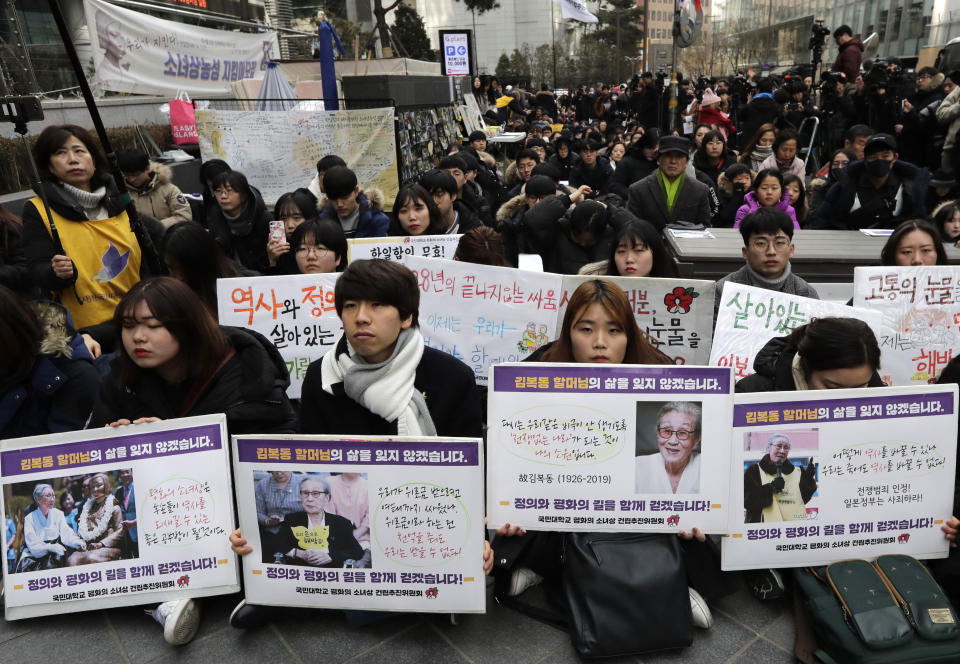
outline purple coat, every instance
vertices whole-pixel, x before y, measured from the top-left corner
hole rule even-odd
[[[754,191],[749,191],[744,198],[744,203],[737,211],[735,218],[734,228],[739,228],[741,222],[746,215],[760,208]],[[789,192],[785,190],[781,199],[775,207],[786,212],[792,220],[795,230],[800,229],[794,208],[789,204]]]

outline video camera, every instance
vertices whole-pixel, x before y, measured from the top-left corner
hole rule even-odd
[[[829,26],[824,26],[824,22],[822,18],[814,21],[811,31],[811,35],[807,49],[812,51],[819,49],[821,53],[825,45],[826,38],[831,34],[831,30]]]

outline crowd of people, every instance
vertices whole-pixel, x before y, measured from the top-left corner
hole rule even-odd
[[[528,361],[663,364],[671,362],[637,326],[624,292],[603,276],[667,277],[678,275],[663,242],[665,228],[737,227],[742,237],[744,265],[717,283],[716,304],[728,281],[816,299],[816,288],[791,271],[795,234],[803,229],[893,229],[879,259],[884,265],[942,265],[960,234],[955,142],[960,123],[960,72],[917,71],[916,88],[892,111],[890,90],[879,90],[850,62],[859,41],[840,28],[841,71],[816,89],[812,77],[729,77],[701,82],[678,77],[680,119],[666,120],[667,83],[647,73],[622,86],[583,87],[559,98],[547,89],[531,93],[484,76],[474,80],[474,94],[493,120],[528,136],[520,145],[501,147],[477,131],[447,149],[434,168],[401,185],[388,212],[383,193],[359,179],[339,155],[325,155],[309,182],[293,182],[270,210],[248,176],[216,158],[201,164],[201,196],[185,196],[171,181],[169,170],[134,150],[117,157],[140,219],[132,224],[122,192],[90,132],[76,125],[49,125],[38,137],[34,153],[45,196],[28,200],[21,218],[0,212],[0,437],[8,438],[105,426],[118,427],[193,415],[225,413],[230,433],[483,436],[485,415],[472,370],[451,355],[425,346],[418,324],[419,290],[407,268],[382,260],[347,262],[347,238],[460,234],[455,260],[516,268],[533,254],[548,272],[595,275],[573,294],[557,339],[537,350]],[[28,510],[7,519],[8,568],[21,571],[137,556],[136,520],[129,470],[115,477],[99,474],[65,486],[35,485]],[[275,472],[260,477],[256,489],[262,560],[321,566],[368,566],[371,554],[362,476],[315,476]],[[339,272],[335,305],[345,332],[335,348],[308,368],[299,403],[286,398],[290,375],[277,349],[257,332],[217,324],[216,281],[223,277]],[[869,327],[853,318],[816,320],[768,343],[756,359],[755,373],[736,385],[741,392],[880,386],[878,342]],[[700,414],[692,405],[675,401],[655,418],[660,453],[638,459],[637,474],[673,493],[688,491],[699,463]],[[747,470],[749,521],[765,521],[801,508],[815,488],[810,466],[789,465],[790,440],[771,439],[764,460]],[[549,532],[527,533],[507,523],[494,536],[501,590],[516,597],[532,584],[559,580],[563,535]],[[681,533],[696,624],[710,627],[709,602],[737,587],[720,569],[716,543],[694,529]],[[170,643],[185,643],[195,632],[200,611],[192,600],[177,600],[152,610]],[[299,548],[289,529],[319,524],[337,531],[339,545],[321,554]],[[761,598],[785,592],[776,570],[757,570],[746,579]],[[247,628],[270,619],[274,610],[240,603],[230,620]],[[955,554],[934,569],[954,597],[958,590]],[[823,144],[811,140],[809,117],[818,117],[826,130]],[[254,553],[238,530],[230,538],[238,554]],[[953,545],[959,521],[952,517],[943,528]],[[943,378],[954,381],[960,366],[954,359]],[[485,571],[494,569],[489,543],[483,554]],[[770,480],[771,463],[784,470]]]

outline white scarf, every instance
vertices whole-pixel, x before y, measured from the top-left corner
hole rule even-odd
[[[324,356],[321,365],[322,388],[327,393],[334,394],[333,386],[341,383],[347,396],[389,422],[397,421],[398,435],[436,435],[436,430],[423,396],[414,386],[416,371],[423,354],[423,339],[418,328],[412,327],[401,331],[392,354],[386,361],[375,364],[368,364],[359,356],[345,338],[345,349],[338,348]]]

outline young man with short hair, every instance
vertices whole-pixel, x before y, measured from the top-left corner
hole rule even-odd
[[[320,217],[339,221],[347,238],[378,237],[386,236],[390,221],[388,216],[382,211],[382,195],[377,189],[360,190],[355,173],[348,168],[336,166],[326,171],[324,179],[324,187],[329,203],[320,211]]]
[[[487,147],[487,138],[485,132],[477,130],[470,133],[469,138],[469,146],[478,151],[486,151]]]
[[[324,196],[324,179],[327,170],[336,166],[343,167],[347,167],[346,163],[341,157],[332,154],[323,156],[316,164],[317,173],[308,185],[308,189],[316,197],[318,201],[322,201]]]
[[[127,150],[118,154],[117,162],[126,182],[138,212],[158,220],[167,228],[181,221],[190,221],[193,217],[190,205],[178,187],[172,183],[172,173],[169,167],[162,164],[150,162],[148,155],[141,150]]]
[[[580,162],[570,169],[569,184],[571,188],[577,188],[583,185],[588,185],[592,191],[591,197],[609,193],[610,179],[614,172],[607,157],[598,155],[602,144],[593,139],[588,139],[584,144],[579,154]]]
[[[791,218],[784,212],[776,208],[760,208],[744,217],[739,228],[744,244],[742,252],[746,265],[716,282],[714,320],[719,312],[723,286],[729,282],[747,285],[788,294],[819,299],[818,293],[808,282],[792,273],[790,259],[795,254],[792,239],[794,230]]]
[[[482,225],[479,219],[458,197],[456,180],[448,171],[436,169],[427,173],[420,179],[420,183],[432,196],[441,214],[446,234],[461,234]]]
[[[520,180],[508,193],[508,198],[511,198],[519,194],[525,183],[530,179],[533,170],[541,161],[539,155],[533,149],[525,148],[519,152],[513,166]],[[508,178],[509,176],[509,167],[508,169]]]

